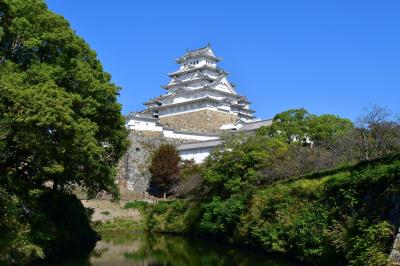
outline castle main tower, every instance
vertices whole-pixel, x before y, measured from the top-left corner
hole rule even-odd
[[[172,79],[167,85],[161,87],[166,90],[166,93],[150,100],[145,103],[147,108],[146,112],[160,119],[159,123],[166,127],[188,131],[194,131],[215,132],[219,131],[222,125],[230,124],[234,124],[240,121],[245,123],[254,121],[254,111],[249,108],[250,103],[247,98],[238,94],[235,89],[235,86],[227,79],[228,73],[217,66],[221,59],[215,55],[209,44],[208,46],[187,52],[175,61],[180,65],[178,70],[167,75]]]

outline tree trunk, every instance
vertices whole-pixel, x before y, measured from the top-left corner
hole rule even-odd
[[[369,160],[369,150],[367,137],[364,133],[363,130],[361,130],[361,134],[364,148],[365,155],[365,159],[368,160]]]
[[[57,179],[53,179],[53,190],[56,191],[58,190],[58,180]]]

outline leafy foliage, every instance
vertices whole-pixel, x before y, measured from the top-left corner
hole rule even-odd
[[[84,189],[90,197],[100,193],[110,193],[116,200],[119,194],[114,179],[115,166],[126,147],[126,132],[123,119],[120,113],[121,107],[117,102],[119,88],[112,83],[110,75],[104,71],[94,51],[70,28],[69,24],[64,18],[49,11],[43,0],[2,0],[0,4],[0,189],[2,193],[0,204],[6,206],[8,211],[0,215],[0,230],[9,232],[11,236],[0,241],[0,249],[8,254],[8,263],[20,258],[30,260],[36,257],[50,256],[55,252],[68,250],[59,248],[70,244],[79,249],[91,246],[97,238],[88,225],[88,216],[79,201],[69,194],[72,186],[78,185]],[[15,252],[11,252],[9,247],[18,246]],[[55,205],[46,204],[45,199]]]
[[[301,108],[302,109],[291,109],[287,111],[278,114],[273,118],[273,122],[271,126],[263,129],[268,135],[273,136],[279,136],[285,139],[289,143],[295,142],[299,142],[303,144],[307,144],[308,140],[307,140],[309,129],[309,123],[315,116],[311,114],[305,109]]]
[[[0,43],[0,84],[1,92],[0,105],[2,109],[1,122],[3,146],[1,152],[4,156],[0,168],[3,184],[12,188],[17,181],[26,185],[39,187],[48,181],[53,181],[55,189],[61,189],[72,184],[78,184],[86,188],[91,196],[99,192],[109,192],[116,196],[118,192],[113,180],[113,168],[123,152],[126,144],[126,135],[119,105],[116,100],[118,88],[110,82],[110,75],[104,72],[95,54],[81,38],[77,37],[63,18],[48,11],[44,3],[38,0],[27,0],[3,1],[0,25],[4,33]]]
[[[317,177],[302,178],[289,181],[270,184],[247,195],[244,190],[228,198],[214,197],[205,199],[201,202],[182,201],[156,205],[151,210],[151,215],[147,217],[150,230],[182,233],[189,232],[214,236],[238,243],[261,247],[268,251],[289,254],[306,261],[324,265],[335,265],[339,263],[354,265],[386,265],[395,230],[400,224],[399,202],[400,196],[400,155],[394,155],[378,160],[360,163],[356,165],[322,173]],[[197,218],[187,219],[187,213],[196,213]]]
[[[176,200],[168,202],[161,202],[148,209],[146,219],[147,223],[147,229],[151,231],[159,232],[174,233],[187,233],[192,230],[199,218],[201,211],[197,204],[193,202],[186,200]]]
[[[243,212],[245,208],[244,202],[243,198],[242,198],[237,195],[231,197],[224,201],[217,197],[212,198],[211,202],[204,204],[203,207],[205,211],[199,225],[199,230],[208,234],[222,237],[224,235],[231,235],[239,221],[240,216]]]
[[[279,138],[256,137],[246,136],[234,136],[225,138],[222,149],[217,150],[208,157],[204,164],[204,169],[203,178],[205,189],[212,195],[219,196],[226,198],[245,189],[250,189],[262,184],[263,178],[259,171],[270,165],[272,165],[284,155],[288,148],[287,144]]]

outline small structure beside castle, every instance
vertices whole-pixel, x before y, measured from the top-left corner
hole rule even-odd
[[[254,115],[255,111],[250,108],[250,103],[246,97],[237,93],[235,86],[228,79],[228,74],[217,65],[222,59],[216,56],[209,45],[199,49],[188,51],[175,61],[180,65],[178,70],[168,74],[170,82],[161,88],[167,90],[164,94],[151,99],[144,103],[146,107],[143,111],[129,114],[126,118],[126,125],[129,130],[132,146],[125,157],[120,175],[126,180],[128,189],[138,192],[144,192],[148,183],[149,177],[145,166],[148,162],[148,154],[162,142],[168,142],[176,145],[180,155],[184,159],[192,159],[197,163],[201,163],[210,153],[214,149],[220,145],[220,137],[222,133],[237,132],[251,133],[261,126],[267,126],[271,124],[272,120],[259,120]],[[147,150],[146,154],[143,154],[143,150]]]

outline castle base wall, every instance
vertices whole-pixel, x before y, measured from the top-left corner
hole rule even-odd
[[[239,120],[236,115],[223,113],[223,112],[208,110],[201,110],[199,111],[189,112],[175,115],[165,116],[159,118],[159,123],[168,128],[172,128],[177,130],[188,131],[195,131],[209,133],[216,133],[220,132],[220,127],[225,124],[234,123]]]

